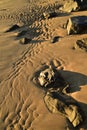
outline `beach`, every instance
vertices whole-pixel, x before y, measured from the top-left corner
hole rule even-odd
[[[82,110],[83,110],[86,116],[87,112],[87,56],[87,52],[79,49],[73,49],[76,41],[80,39],[87,38],[87,33],[82,34],[70,35],[67,34],[67,30],[63,27],[67,22],[68,19],[72,16],[87,16],[87,11],[81,11],[69,13],[60,13],[59,8],[65,1],[56,0],[52,1],[52,0],[48,1],[42,0],[17,0],[13,1],[9,0],[0,0],[0,130],[87,130],[87,116],[82,124],[75,128],[72,125],[65,117],[60,114],[51,113],[47,108],[44,102],[45,91],[34,82],[35,73],[40,70],[45,66],[51,66],[55,68],[60,71],[65,80],[69,83],[72,89],[69,95],[78,102]],[[48,19],[43,19],[42,15],[46,11],[50,11],[54,11],[54,10],[58,12],[58,16]],[[51,42],[53,36],[58,36],[58,41],[54,43]],[[17,24],[17,28],[10,32],[11,27]],[[24,38],[28,39],[29,44],[22,44],[26,43]]]

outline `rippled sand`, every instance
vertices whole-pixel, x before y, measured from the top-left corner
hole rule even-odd
[[[1,0],[0,3],[0,130],[87,130],[87,117],[83,124],[76,128],[73,128],[71,124],[60,114],[53,114],[49,112],[44,103],[43,98],[45,94],[44,90],[35,85],[33,81],[34,73],[36,72],[46,65],[52,65],[54,68],[62,70],[61,72],[64,78],[68,81],[72,88],[71,96],[78,101],[86,116],[87,113],[87,57],[87,53],[83,51],[77,50],[73,50],[73,47],[77,39],[86,38],[87,34],[80,35],[76,35],[68,36],[66,29],[63,28],[63,26],[67,21],[70,16],[85,15],[87,16],[87,11],[77,12],[70,14],[62,14],[57,17],[47,20],[41,19],[41,16],[45,10],[52,10],[57,9],[55,10],[60,11],[56,8],[60,6],[59,5],[65,3],[62,1],[55,1],[57,0],[51,1],[39,0],[38,2],[34,0],[33,1],[27,0],[14,0],[16,1],[8,0]],[[25,36],[28,38],[32,38],[32,41],[28,44],[24,45],[20,44]],[[11,32],[5,32],[15,24],[19,25],[21,28]],[[51,42],[51,38],[54,36],[60,36],[59,41],[53,44]],[[25,31],[26,33],[18,37],[19,33]]]

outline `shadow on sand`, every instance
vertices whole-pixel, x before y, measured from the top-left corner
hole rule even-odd
[[[69,71],[61,70],[60,71],[61,75],[63,76],[65,80],[69,83],[70,87],[70,88],[69,92],[72,93],[78,91],[82,90],[81,89],[80,86],[82,86],[87,85],[87,76],[83,74],[76,72]]]

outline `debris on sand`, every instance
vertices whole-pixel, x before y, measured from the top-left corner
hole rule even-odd
[[[77,40],[74,47],[75,49],[79,49],[87,52],[87,38],[83,38],[82,40]]]
[[[87,32],[87,16],[77,16],[69,18],[68,22],[67,23],[67,31],[68,35],[73,34],[81,34]]]
[[[19,25],[16,24],[14,25],[5,32],[8,32],[14,31],[20,28]]]
[[[73,98],[72,101],[70,97],[67,98],[67,95],[62,94],[55,92],[47,92],[46,96],[44,97],[44,101],[49,111],[50,109],[50,112],[55,113],[59,113],[59,112],[65,116],[70,121],[74,127],[78,126],[82,121],[83,123],[83,119],[82,114],[78,106],[74,100]]]
[[[62,8],[59,9],[65,12],[71,12],[76,11],[83,10],[87,9],[87,0],[67,0],[67,1]]]

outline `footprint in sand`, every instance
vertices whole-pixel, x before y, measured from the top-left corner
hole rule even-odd
[[[58,59],[54,59],[47,63],[46,62],[47,65],[53,67],[51,68],[55,68],[59,70],[64,70],[65,66],[64,68],[64,61],[59,58]]]

